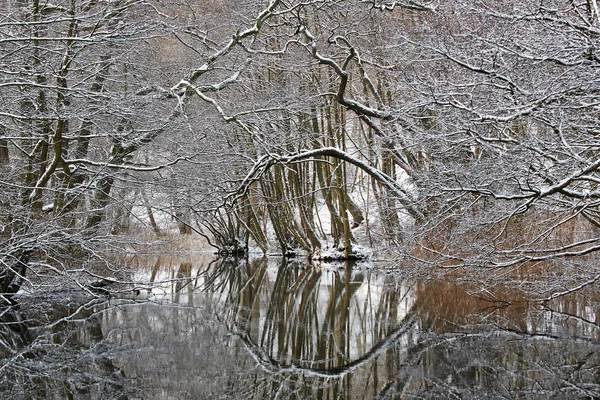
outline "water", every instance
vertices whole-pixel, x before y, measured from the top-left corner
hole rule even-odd
[[[597,309],[600,295],[589,289],[545,303],[523,301],[523,294],[511,287],[485,291],[475,284],[460,284],[446,280],[412,279],[381,270],[377,265],[322,265],[317,267],[274,259],[237,263],[198,258],[183,259],[163,258],[129,260],[132,281],[139,282],[135,292],[125,286],[121,295],[105,300],[86,299],[47,303],[30,317],[21,305],[29,337],[17,352],[3,355],[1,392],[6,398],[139,399],[445,399],[518,398],[527,399],[600,398],[600,333]],[[33,328],[45,318],[44,328]]]

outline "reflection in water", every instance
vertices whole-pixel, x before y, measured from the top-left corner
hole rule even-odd
[[[410,281],[350,264],[327,268],[277,260],[256,260],[242,263],[198,259],[175,260],[164,257],[151,260],[133,260],[135,279],[143,291],[137,296],[81,305],[77,314],[58,309],[49,320],[71,317],[42,332],[28,345],[22,344],[22,357],[5,358],[2,369],[10,372],[10,378],[30,382],[20,386],[24,398],[53,398],[53,393],[71,398],[190,399],[213,398],[295,399],[532,398],[596,398],[600,395],[599,294],[589,290],[543,304],[528,302],[514,290],[498,290],[483,296],[468,293],[471,288],[440,281]],[[30,373],[33,364],[40,366],[60,365],[59,371]],[[4,380],[0,390],[15,394]]]

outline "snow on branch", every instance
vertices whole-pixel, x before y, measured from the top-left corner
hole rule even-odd
[[[271,154],[262,156],[255,164],[248,173],[238,188],[226,199],[232,203],[236,201],[247,193],[253,183],[258,181],[260,178],[268,169],[277,164],[289,164],[298,162],[313,161],[319,161],[314,159],[323,156],[336,158],[349,163],[359,168],[381,184],[392,193],[405,208],[408,213],[417,221],[424,221],[425,217],[421,210],[417,207],[416,202],[412,195],[408,192],[393,178],[374,167],[338,148],[332,147],[324,147],[316,149],[301,151],[297,153],[289,155],[279,155]]]
[[[394,119],[394,115],[390,112],[371,107],[351,99],[346,96],[346,92],[349,76],[347,69],[352,60],[360,60],[359,54],[346,38],[338,36],[332,42],[342,41],[348,50],[348,54],[345,59],[342,66],[334,60],[321,54],[317,49],[316,39],[312,33],[303,25],[300,29],[310,42],[310,51],[313,57],[321,64],[329,66],[333,69],[340,79],[336,100],[342,105],[353,111],[358,115],[371,117],[384,120],[390,120]]]
[[[600,159],[597,159],[584,168],[572,173],[563,179],[557,182],[550,182],[551,184],[538,188],[534,187],[522,188],[517,194],[508,194],[498,193],[486,188],[475,186],[464,186],[460,184],[454,188],[447,188],[443,191],[450,192],[465,192],[486,195],[498,200],[527,200],[527,206],[524,205],[519,208],[528,207],[531,202],[551,196],[558,193],[567,197],[581,199],[588,199],[600,197],[600,190],[580,192],[568,188],[576,182],[585,180],[592,181],[597,181],[597,178],[589,175],[597,171],[600,167]]]
[[[265,21],[269,19],[280,2],[279,0],[272,0],[269,4],[257,17],[253,26],[243,31],[236,32],[230,40],[224,46],[208,57],[205,63],[191,72],[189,77],[183,79],[171,89],[171,92],[177,95],[181,86],[193,85],[204,73],[210,70],[215,62],[222,57],[230,52],[236,45],[240,44],[243,39],[256,35],[260,30]]]
[[[372,8],[378,9],[382,11],[393,11],[396,7],[413,10],[422,11],[433,11],[436,7],[433,1],[425,2],[409,0],[407,1],[385,1],[367,0],[363,0],[362,3],[370,4]]]
[[[98,162],[87,159],[72,159],[63,161],[65,164],[76,165],[85,165],[106,168],[125,170],[146,172],[157,171],[174,165],[181,161],[185,160],[188,161],[196,155],[180,157],[166,163],[154,166],[147,166],[131,165],[118,163],[102,162]]]
[[[590,285],[594,284],[600,280],[600,273],[592,278],[576,286],[560,292],[556,292],[549,296],[540,300],[543,302],[547,302],[557,298],[565,296],[578,291]]]

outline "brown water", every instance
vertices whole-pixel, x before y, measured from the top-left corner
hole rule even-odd
[[[101,301],[89,301],[74,317],[56,324],[53,320],[73,313],[75,305],[48,304],[45,312],[51,328],[30,329],[31,340],[2,364],[4,398],[141,399],[439,399],[492,399],[496,398],[549,399],[600,398],[600,336],[598,308],[600,294],[590,289],[543,304],[524,301],[517,289],[500,288],[491,293],[471,284],[459,284],[437,280],[412,280],[381,271],[376,265],[309,266],[301,262],[290,263],[275,259],[239,263],[222,262],[200,257],[183,259],[163,258],[129,259],[133,279],[143,291]]]

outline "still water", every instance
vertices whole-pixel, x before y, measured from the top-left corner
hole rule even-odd
[[[149,400],[212,399],[571,399],[600,398],[600,336],[598,308],[600,294],[589,289],[545,303],[525,301],[516,289],[482,290],[474,284],[458,284],[455,280],[415,279],[388,272],[373,264],[308,266],[305,262],[268,259],[240,262],[222,261],[199,257],[183,259],[158,257],[127,260],[133,287],[123,287],[121,294],[109,298],[48,301],[29,316],[22,305],[27,338],[2,354],[0,396],[9,399],[145,399]]]

